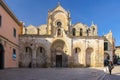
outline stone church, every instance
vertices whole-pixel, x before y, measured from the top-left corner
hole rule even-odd
[[[114,41],[111,30],[108,34],[102,36],[98,36],[97,24],[96,26],[93,22],[89,28],[87,25],[80,23],[72,24],[71,21],[70,12],[65,10],[59,3],[53,10],[48,11],[48,15],[47,24],[42,25],[38,26],[34,26],[30,25],[31,26],[21,28],[20,42],[20,53],[19,66],[22,67],[100,67],[104,66],[104,59],[108,57],[108,55],[111,61],[112,59],[114,48]]]

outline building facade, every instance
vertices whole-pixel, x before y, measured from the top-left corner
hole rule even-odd
[[[18,67],[19,50],[19,34],[18,36],[19,32],[19,28],[21,27],[19,27],[21,24],[15,16],[10,10],[7,6],[5,2],[2,0],[0,0],[0,69],[6,68],[17,67]]]
[[[120,46],[116,46],[115,54],[120,58]]]
[[[20,36],[20,42],[19,40],[20,46],[20,57],[19,64],[20,62],[20,67],[100,67],[104,66],[104,59],[108,57],[109,55],[111,61],[112,59],[114,47],[114,42],[111,30],[108,34],[107,34],[103,36],[98,36],[98,32],[97,27],[93,22],[89,28],[87,25],[81,23],[73,24],[71,22],[70,12],[65,10],[59,3],[56,8],[50,11],[48,11],[48,15],[47,24],[46,24],[39,26],[33,26],[31,25],[27,27],[23,27],[23,30]]]

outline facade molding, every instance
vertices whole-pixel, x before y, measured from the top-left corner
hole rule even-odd
[[[20,45],[16,44],[8,39],[0,35],[0,42],[5,41],[14,46],[18,48],[20,47],[18,46]]]

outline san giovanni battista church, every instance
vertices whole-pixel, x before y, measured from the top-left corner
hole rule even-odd
[[[113,60],[114,45],[114,41],[111,30],[108,34],[101,36],[99,36],[98,33],[97,24],[96,26],[93,22],[90,27],[85,24],[80,23],[72,24],[71,21],[70,12],[65,10],[59,3],[53,10],[49,11],[48,10],[48,14],[47,23],[39,26],[35,26],[31,25],[26,27],[21,28],[21,32],[20,39],[19,44],[20,42],[20,51],[19,66],[22,67],[35,67],[39,68],[50,67],[103,67],[104,65],[104,60],[109,57],[111,61],[112,60]]]

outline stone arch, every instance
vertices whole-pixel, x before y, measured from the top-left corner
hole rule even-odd
[[[24,59],[23,57],[24,61],[25,62],[23,62],[25,67],[27,67],[31,68],[32,66],[32,48],[28,46],[26,46],[25,49],[25,54],[23,55]]]
[[[56,11],[58,12],[54,12],[51,16],[53,17],[51,18],[52,20],[51,24],[53,25],[53,28],[58,26],[57,25],[56,23],[59,22],[57,21],[61,22],[62,25],[59,27],[63,27],[63,28],[66,32],[68,29],[68,21],[69,23],[68,19],[68,15],[67,17],[65,13],[61,11]]]
[[[110,56],[106,51],[104,54],[104,66],[107,66],[109,62],[110,58]]]
[[[36,66],[39,67],[45,67],[46,63],[46,52],[45,47],[41,46],[40,45],[37,49],[36,54]]]
[[[23,67],[27,67],[31,68],[32,66],[32,48],[28,46],[27,45],[24,49],[24,53],[20,55],[22,56],[21,57],[22,61],[20,65]]]
[[[4,67],[4,48],[2,44],[0,42],[0,69],[3,69]]]
[[[104,59],[108,59],[109,60],[110,59],[110,55],[109,54],[105,52],[104,55]]]
[[[66,54],[67,50],[67,46],[65,42],[62,40],[55,40],[51,46],[51,60],[52,64],[51,64],[54,68],[55,66],[58,67],[67,67],[68,65],[68,55]]]
[[[73,51],[74,51],[73,54],[74,65],[76,65],[76,66],[80,64],[80,55],[81,49],[79,47],[75,47]]]
[[[91,56],[93,52],[93,48],[90,47],[86,49],[86,66],[89,67],[91,66],[92,60],[92,56]]]

